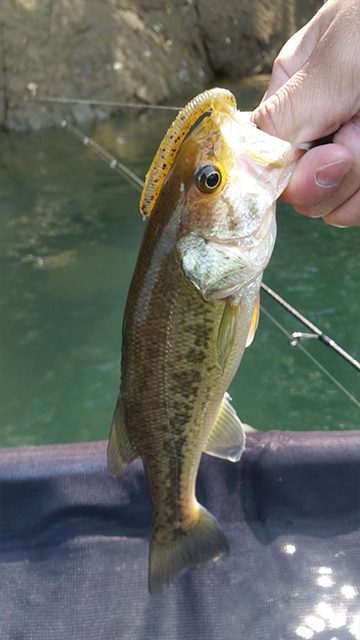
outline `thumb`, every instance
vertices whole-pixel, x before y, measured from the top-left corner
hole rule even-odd
[[[335,132],[343,123],[350,119],[352,114],[347,115],[343,103],[336,98],[339,94],[339,89],[336,85],[334,78],[329,75],[324,64],[321,69],[317,69],[317,63],[310,60],[273,94],[259,105],[252,115],[253,122],[261,129],[272,135],[294,143],[311,142]]]
[[[360,13],[360,5],[343,1],[342,8],[333,13],[334,3],[328,5],[332,13],[325,13],[326,5],[305,29],[287,43],[275,63],[269,89],[262,102],[253,113],[252,119],[259,128],[282,139],[297,143],[310,142],[334,133],[359,110],[359,97],[357,88],[360,82],[360,66],[358,62],[360,47],[355,32],[357,21],[353,14],[355,10],[357,19]],[[279,71],[283,69],[283,84],[278,83]],[[348,11],[351,3],[353,11]]]

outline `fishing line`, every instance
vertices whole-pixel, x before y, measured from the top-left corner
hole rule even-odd
[[[145,183],[140,178],[125,165],[106,150],[94,140],[82,132],[82,131],[65,119],[59,120],[53,117],[52,119],[62,128],[67,130],[74,137],[82,142],[86,146],[90,148],[97,155],[106,162],[111,169],[115,170],[128,180],[130,184],[135,186],[141,192]]]
[[[113,107],[139,109],[141,110],[146,109],[180,111],[183,107],[179,106],[159,105],[160,104],[123,101],[116,101],[93,99],[74,98],[63,96],[41,96],[37,95],[38,85],[35,83],[28,83],[27,88],[33,101],[44,104],[81,104],[89,106],[96,106]],[[27,95],[25,99],[29,99]]]
[[[339,389],[360,409],[360,403],[355,396],[352,395],[329,371],[309,352],[299,343],[299,349],[321,370],[332,382],[335,386]],[[280,322],[274,318],[274,316],[261,305],[261,310],[264,314],[282,333],[288,337],[289,335],[288,331],[283,327]]]
[[[360,371],[360,362],[358,361],[341,347],[331,338],[323,332],[313,323],[309,320],[295,308],[286,301],[278,294],[264,283],[262,283],[263,290],[279,304],[311,331],[321,342],[335,351],[358,371]],[[294,338],[293,345],[297,345],[302,338],[302,334],[293,333]],[[307,334],[304,334],[303,337],[307,338]]]
[[[290,344],[297,344],[298,346],[337,386],[342,389],[345,394],[360,408],[360,403],[334,377],[306,350],[301,346],[299,336],[304,337],[311,337],[315,336],[324,344],[332,349],[356,369],[360,372],[360,362],[358,361],[341,347],[331,338],[324,333],[314,324],[273,290],[264,283],[261,284],[262,289],[288,312],[313,332],[313,336],[307,336],[307,334],[289,334],[285,329],[284,331],[290,341]],[[142,190],[144,183],[139,177],[124,164],[107,151],[98,143],[66,119],[51,118],[61,127],[66,130],[74,137],[90,148],[102,159],[106,162],[111,169],[115,170],[123,176],[139,190]],[[264,309],[265,315],[272,315]]]
[[[168,110],[173,111],[180,111],[182,107],[143,103],[131,102],[121,102],[101,100],[76,99],[63,97],[55,98],[57,97],[40,97],[35,98],[38,103],[48,103],[71,104],[79,104],[99,106],[140,109]]]

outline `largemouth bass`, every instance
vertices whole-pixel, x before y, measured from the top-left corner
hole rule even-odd
[[[129,291],[124,318],[120,391],[113,420],[108,451],[109,469],[114,476],[140,455],[150,484],[153,509],[153,524],[149,568],[149,590],[158,591],[186,569],[218,560],[228,551],[228,542],[216,519],[197,502],[195,492],[196,479],[202,451],[237,462],[245,445],[243,428],[226,392],[239,364],[245,348],[251,341],[256,330],[259,314],[259,290],[263,272],[270,258],[276,237],[275,202],[286,186],[300,152],[292,145],[257,130],[247,115],[237,112],[235,98],[227,90],[213,89],[194,98],[177,117],[161,143],[147,177],[141,201],[141,212],[149,218]]]

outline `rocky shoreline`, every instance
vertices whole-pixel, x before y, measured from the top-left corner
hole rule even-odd
[[[39,129],[53,124],[52,116],[70,115],[78,123],[110,115],[119,109],[115,106],[93,106],[86,104],[63,105],[37,102],[30,98],[29,88],[37,91],[37,97],[61,96],[110,101],[137,101],[143,103],[162,103],[190,97],[221,77],[237,77],[270,71],[274,57],[288,37],[305,23],[323,2],[319,0],[228,0],[219,3],[209,0],[81,0],[2,0],[0,11],[0,125],[7,130]]]

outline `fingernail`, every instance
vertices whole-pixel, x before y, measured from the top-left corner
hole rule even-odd
[[[342,160],[336,162],[325,165],[319,168],[315,175],[315,183],[319,186],[323,188],[333,188],[339,185],[351,168],[348,161],[346,162]]]

